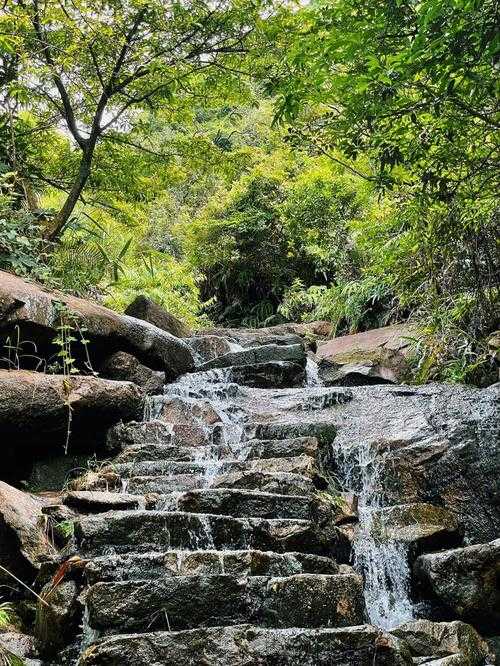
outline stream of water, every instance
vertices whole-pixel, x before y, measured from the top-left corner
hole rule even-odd
[[[334,450],[336,459],[341,461],[339,467],[340,482],[343,490],[354,493],[358,498],[359,524],[354,544],[354,566],[364,575],[365,599],[370,621],[375,625],[385,629],[389,629],[413,618],[413,609],[409,591],[410,572],[406,545],[388,538],[381,511],[384,506],[384,472],[385,468],[383,455],[373,446],[369,443],[346,450]],[[241,460],[245,458],[244,431],[246,412],[237,404],[242,395],[242,387],[230,382],[230,370],[223,369],[185,375],[175,382],[165,386],[164,394],[150,399],[145,419],[157,418],[165,402],[177,397],[194,406],[199,405],[204,401],[216,412],[220,420],[215,427],[206,423],[201,416],[195,423],[204,429],[207,435],[207,440],[230,449],[230,459]],[[204,487],[210,487],[224,464],[218,457],[217,447],[211,447],[208,457],[206,449],[200,448],[200,456],[195,461],[204,466]],[[308,359],[306,369],[306,389],[299,393],[303,401],[312,400],[315,396],[306,394],[308,388],[321,387],[317,365],[312,359]]]
[[[355,493],[358,498],[359,525],[354,544],[354,565],[364,576],[364,595],[368,613],[371,623],[384,629],[390,629],[414,618],[413,606],[410,596],[410,572],[408,560],[408,547],[403,543],[390,539],[381,509],[385,506],[384,497],[384,477],[385,471],[384,456],[370,442],[347,451],[335,450],[337,459],[341,460],[340,471],[341,479],[344,490]]]

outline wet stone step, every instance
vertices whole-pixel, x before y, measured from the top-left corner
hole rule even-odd
[[[176,632],[157,632],[106,637],[85,651],[78,666],[122,666],[127,663],[136,666],[164,665],[175,666],[312,666],[409,666],[413,663],[406,647],[393,636],[369,625],[344,628],[313,629],[303,628],[281,629],[269,629],[248,625],[239,625],[231,627],[212,627]]]
[[[292,457],[304,455],[315,457],[318,450],[318,440],[314,437],[299,437],[287,439],[270,439],[266,440],[260,439],[251,439],[241,443],[239,448],[239,452],[243,460],[252,459],[281,458],[286,457]]]
[[[114,454],[124,451],[130,447],[135,447],[145,445],[156,445],[160,447],[194,447],[221,443],[223,434],[222,422],[211,426],[205,424],[181,423],[172,424],[158,419],[152,420],[148,417],[144,422],[132,422],[125,424],[118,424],[109,430],[106,442],[106,448],[109,453]]]
[[[248,439],[286,439],[302,437],[315,437],[321,446],[328,445],[334,441],[336,434],[336,426],[329,421],[306,421],[302,420],[294,423],[287,422],[279,423],[261,423],[247,424],[245,427],[245,434]]]
[[[309,496],[283,495],[236,489],[210,489],[197,490],[175,495],[160,497],[157,502],[156,508],[165,510],[228,515],[235,517],[289,518],[311,520],[314,513],[314,499]]]
[[[150,461],[172,461],[185,462],[205,460],[216,460],[226,458],[232,458],[233,454],[230,448],[226,445],[210,445],[194,447],[179,446],[175,445],[171,446],[165,446],[154,444],[143,444],[129,447],[125,449],[114,459],[113,464],[128,463],[134,463]]]
[[[106,637],[87,649],[82,656],[78,666],[122,666],[127,663],[136,666],[189,666],[375,666],[408,666],[412,664],[411,658],[399,640],[375,627],[367,625],[344,628],[314,629],[301,628],[279,629],[269,629],[248,625],[229,627],[202,628],[177,632],[157,632]]]
[[[244,349],[227,353],[216,357],[198,366],[197,371],[203,371],[234,366],[253,366],[264,363],[273,362],[291,362],[305,367],[306,361],[306,356],[304,347],[300,344],[288,345],[271,345],[262,346]]]
[[[87,580],[91,584],[101,581],[149,580],[169,576],[229,574],[235,576],[288,576],[301,573],[335,574],[339,572],[339,567],[334,559],[322,556],[294,552],[282,553],[255,550],[207,551],[172,551],[137,554],[126,554],[97,557],[89,561],[85,570]]]
[[[117,474],[122,478],[130,478],[134,476],[169,476],[179,474],[187,474],[195,476],[216,475],[252,472],[260,472],[271,473],[275,472],[300,474],[307,476],[314,474],[314,460],[308,456],[299,456],[291,458],[279,458],[257,459],[248,461],[230,460],[204,460],[188,462],[176,461],[150,461],[112,464],[109,468],[103,469],[104,472],[111,471]]]
[[[270,362],[253,365],[233,366],[229,369],[229,373],[228,377],[233,381],[241,385],[253,388],[269,389],[273,389],[300,387],[304,385],[306,378],[305,365],[287,361],[280,361],[278,362]]]
[[[180,630],[204,626],[230,625],[248,622],[267,627],[342,627],[362,624],[366,618],[361,579],[357,574],[298,574],[287,577],[270,577],[262,576],[244,577],[227,575],[196,575],[158,578],[153,584],[149,581],[98,582],[89,589],[86,600],[90,627],[99,631],[119,632],[158,629]]]
[[[118,511],[110,513],[85,516],[75,523],[75,536],[81,554],[87,556],[117,553],[177,550],[231,550],[254,549],[278,552],[298,551],[335,557],[338,552],[345,558],[346,539],[337,528],[319,531],[314,523],[304,520],[248,518],[236,518],[220,515],[154,511]]]
[[[127,493],[143,495],[149,493],[167,494],[171,492],[179,492],[210,487],[211,488],[228,488],[258,490],[263,492],[290,495],[306,495],[314,493],[317,488],[322,489],[326,488],[326,484],[320,483],[320,479],[307,477],[299,474],[276,472],[272,473],[254,472],[233,472],[224,474],[203,475],[181,474],[168,476],[157,476],[133,477],[125,481]]]
[[[72,491],[63,496],[62,503],[71,508],[76,510],[81,513],[97,513],[115,510],[125,510],[142,509],[146,508],[146,500],[141,496],[122,493],[116,493],[100,491]]]

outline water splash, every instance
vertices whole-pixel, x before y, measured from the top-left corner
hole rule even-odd
[[[340,462],[340,472],[341,482],[344,490],[357,494],[358,500],[359,528],[354,542],[355,566],[364,576],[364,595],[370,622],[384,629],[390,629],[414,618],[413,605],[410,596],[410,574],[407,544],[391,539],[381,509],[385,506],[383,489],[385,465],[384,454],[368,442],[345,451],[337,448],[334,452]]]
[[[322,382],[319,376],[318,368],[318,364],[314,360],[308,356],[306,363],[306,386],[310,387],[313,386],[321,386]]]

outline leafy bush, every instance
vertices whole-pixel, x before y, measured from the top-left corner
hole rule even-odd
[[[279,310],[284,316],[292,320],[304,321],[327,320],[333,323],[333,333],[337,335],[359,331],[386,325],[394,314],[392,307],[393,297],[390,289],[386,283],[380,282],[375,277],[367,277],[362,279],[345,282],[330,286],[312,286],[306,289],[301,281],[295,281],[292,286],[285,294]]]
[[[47,264],[47,252],[48,246],[43,237],[42,228],[36,217],[24,208],[16,209],[12,197],[0,194],[0,269],[12,272],[25,277],[29,276],[41,280],[47,277],[49,270]]]
[[[278,309],[285,292],[296,279],[306,288],[314,285],[325,286],[336,280],[357,275],[359,259],[349,236],[349,224],[373,205],[373,201],[357,181],[338,172],[326,160],[277,151],[266,157],[228,191],[220,191],[210,199],[207,205],[187,228],[186,252],[191,262],[202,275],[201,294],[204,299],[214,298],[211,314],[221,321],[235,324],[250,321],[261,324]]]

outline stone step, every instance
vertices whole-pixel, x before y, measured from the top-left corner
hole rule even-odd
[[[282,553],[254,550],[216,551],[212,550],[200,551],[178,551],[126,554],[97,557],[89,561],[85,570],[87,581],[91,584],[101,581],[149,580],[169,576],[230,574],[236,576],[288,576],[299,573],[339,574],[339,567],[334,559],[327,557],[296,552]]]
[[[259,364],[273,362],[290,362],[304,367],[306,363],[306,356],[304,346],[299,344],[287,345],[270,345],[253,347],[236,351],[232,351],[218,356],[198,366],[197,371],[203,371],[234,366],[255,366]]]
[[[89,588],[86,598],[89,625],[94,630],[115,632],[154,630],[182,630],[201,626],[220,626],[251,622],[266,627],[342,627],[360,624],[366,619],[361,578],[356,574],[298,574],[286,577],[269,577],[265,576],[243,577],[227,575],[197,575],[157,578],[152,586],[151,581],[99,582]]]
[[[318,440],[314,437],[296,437],[298,438],[280,439],[251,439],[241,443],[239,446],[239,454],[243,460],[293,457],[305,455],[310,456],[314,458],[317,454],[318,448]]]
[[[123,449],[114,459],[113,463],[119,463],[169,460],[183,462],[206,460],[213,460],[234,458],[237,452],[237,459],[244,460],[306,456],[315,457],[318,449],[317,439],[313,437],[300,437],[299,438],[268,440],[251,439],[232,446],[225,444],[218,444],[195,446],[183,446],[151,442],[134,444]]]
[[[133,477],[125,481],[127,493],[143,495],[150,493],[156,493],[163,495],[173,492],[179,492],[205,488],[229,488],[255,490],[259,490],[263,492],[290,495],[309,495],[315,492],[316,488],[324,489],[325,485],[318,476],[313,479],[302,475],[290,473],[235,472],[211,476],[197,476],[189,474],[179,474],[168,477],[164,476],[157,476]]]
[[[103,468],[103,472],[111,471],[117,474],[122,478],[130,478],[136,476],[169,476],[183,474],[201,477],[227,474],[260,472],[269,473],[289,473],[310,476],[314,475],[314,460],[308,456],[298,456],[290,458],[279,458],[257,459],[248,461],[230,460],[205,460],[185,462],[168,460],[164,461],[151,461],[124,463],[114,463],[107,468]]]
[[[346,539],[337,528],[318,530],[313,521],[291,519],[235,518],[228,516],[179,512],[140,511],[117,511],[112,513],[83,516],[75,524],[75,538],[82,555],[95,556],[110,553],[144,552],[174,550],[231,550],[254,549],[281,552],[295,551],[332,556],[341,561],[345,561]]]
[[[304,628],[267,629],[249,625],[240,625],[229,627],[199,628],[194,630],[122,635],[106,637],[85,650],[79,662],[79,666],[122,666],[127,663],[136,666],[189,666],[375,666],[412,666],[412,661],[407,649],[397,638],[373,626],[365,625],[343,628],[308,629]]]
[[[171,445],[166,446],[154,444],[145,444],[128,447],[125,449],[114,459],[113,464],[146,462],[149,461],[165,461],[190,462],[204,460],[216,460],[233,457],[231,449],[226,445],[205,445],[194,447]]]
[[[229,370],[227,377],[232,381],[242,386],[265,389],[275,389],[299,387],[303,386],[306,380],[305,365],[287,361],[281,361],[279,362],[270,362],[253,365],[232,366]]]
[[[314,498],[309,496],[285,495],[255,491],[235,489],[217,489],[207,488],[158,498],[155,508],[164,510],[225,515],[236,517],[287,518],[308,520],[313,518],[314,512]]]
[[[70,491],[63,496],[62,501],[63,504],[76,510],[81,513],[97,513],[115,510],[125,510],[142,509],[146,508],[146,500],[141,496],[124,493],[97,491]]]
[[[245,434],[248,439],[286,439],[302,437],[315,437],[321,446],[325,446],[330,444],[334,441],[336,434],[336,426],[330,421],[312,421],[301,420],[296,422],[252,423],[245,425]]]

